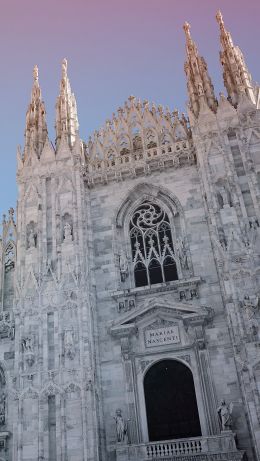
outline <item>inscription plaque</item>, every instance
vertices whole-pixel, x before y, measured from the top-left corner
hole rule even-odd
[[[176,325],[165,327],[161,328],[151,329],[145,331],[145,343],[146,347],[151,347],[170,344],[179,343],[180,341],[179,333],[179,329],[177,325]]]

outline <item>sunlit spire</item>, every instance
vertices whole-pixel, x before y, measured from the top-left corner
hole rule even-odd
[[[187,59],[184,67],[187,78],[187,85],[190,109],[195,116],[198,117],[202,104],[206,103],[211,110],[216,111],[217,104],[212,83],[208,73],[207,65],[203,57],[199,56],[196,45],[191,36],[189,23],[185,22],[183,27],[186,38],[186,47]]]
[[[41,90],[39,85],[39,81],[38,68],[35,64],[33,71],[33,84],[31,94],[31,101],[28,108],[26,115],[25,143],[24,155],[25,159],[29,157],[31,152],[34,151],[39,158],[45,142],[47,137],[47,132],[46,115],[45,106],[41,96]]]
[[[251,76],[245,63],[243,55],[239,47],[235,46],[230,33],[226,30],[222,14],[219,10],[216,15],[216,18],[220,28],[220,39],[222,50],[220,53],[220,58],[223,70],[224,83],[229,97],[235,107],[238,103],[240,94],[246,94],[251,101],[255,104],[256,101],[255,96],[255,89],[253,85]]]
[[[75,97],[71,90],[71,88],[67,72],[67,60],[63,58],[62,65],[62,76],[60,84],[60,93],[57,99],[56,108],[56,142],[57,148],[59,144],[63,133],[64,134],[71,148],[74,144],[79,127],[78,122],[77,111],[77,107]]]

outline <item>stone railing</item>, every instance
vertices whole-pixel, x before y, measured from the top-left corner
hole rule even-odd
[[[158,169],[173,167],[178,167],[185,165],[194,164],[195,158],[194,148],[191,140],[178,141],[174,144],[161,147],[155,147],[144,150],[140,149],[134,152],[132,152],[109,159],[101,159],[89,160],[86,165],[82,165],[82,172],[90,185],[92,184],[116,180],[122,180],[127,177],[132,176],[132,177],[147,174]]]
[[[221,432],[221,435],[192,438],[158,442],[152,442],[136,445],[117,445],[117,461],[147,461],[151,460],[156,461],[211,461],[216,460],[221,461],[239,461],[244,459],[244,453],[236,449],[235,436],[231,431]]]

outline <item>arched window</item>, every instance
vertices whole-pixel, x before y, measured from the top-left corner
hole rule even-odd
[[[166,359],[156,363],[147,371],[144,380],[144,388],[149,438],[150,441],[166,440],[201,436],[201,429],[193,377],[191,370],[185,365],[179,361]]]
[[[149,201],[143,202],[134,212],[130,222],[130,232],[132,255],[132,259],[134,270],[135,285],[138,287],[176,280],[178,279],[173,242],[169,218],[166,212],[160,206]]]
[[[9,242],[5,250],[4,263],[5,273],[9,273],[8,272],[13,270],[15,266],[15,250],[14,246],[12,242]]]
[[[6,401],[5,384],[6,384],[4,371],[3,370],[1,366],[0,369],[0,425],[1,427],[5,425],[6,423]]]

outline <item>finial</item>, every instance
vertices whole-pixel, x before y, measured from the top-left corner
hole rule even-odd
[[[224,25],[223,16],[220,10],[218,10],[216,14],[216,17],[217,21],[221,28],[224,28]]]
[[[163,113],[163,106],[159,104],[158,107],[158,111],[160,115]]]
[[[136,99],[134,95],[130,95],[128,98],[128,102],[129,101],[131,106],[133,106],[136,100]]]
[[[156,112],[156,108],[157,109],[155,104],[153,101],[152,104],[151,110],[152,112]]]
[[[38,71],[38,67],[36,64],[33,69],[33,76],[34,82],[37,82],[38,83],[39,72]]]
[[[11,207],[8,211],[9,215],[9,219],[12,220],[13,220],[14,214],[14,209]]]
[[[191,39],[190,28],[190,24],[187,22],[185,22],[183,26],[183,29],[185,33],[187,39]]]
[[[173,111],[173,116],[175,120],[179,118],[179,112],[177,108],[176,107]]]
[[[67,66],[68,68],[67,60],[65,57],[62,62],[62,77],[63,79],[67,77]]]

